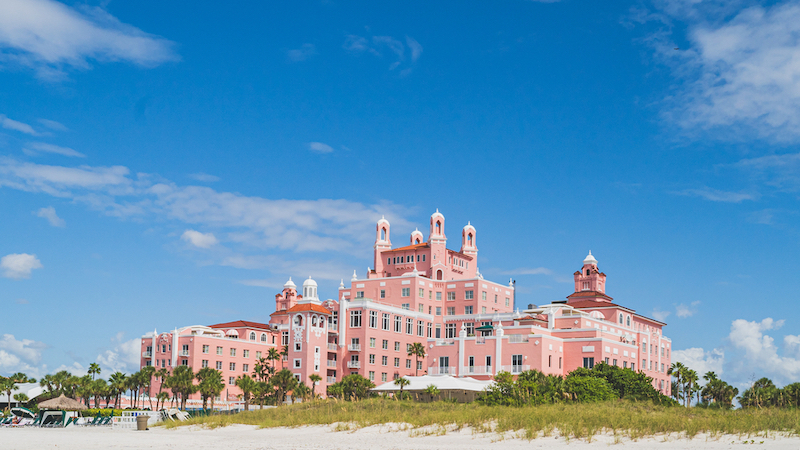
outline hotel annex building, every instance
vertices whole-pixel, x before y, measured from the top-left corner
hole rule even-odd
[[[578,367],[590,367],[600,362],[640,371],[653,378],[653,386],[669,396],[671,340],[662,334],[665,323],[640,315],[633,309],[617,304],[606,293],[606,279],[591,251],[574,275],[574,292],[563,300],[540,306],[530,305],[522,311],[514,310],[514,285],[485,280],[477,268],[476,229],[469,223],[462,230],[460,250],[448,250],[444,216],[438,211],[431,216],[428,240],[417,230],[411,233],[409,245],[393,248],[387,219],[377,221],[373,266],[362,279],[354,272],[348,288],[341,282],[337,299],[319,300],[316,281],[305,279],[300,292],[291,278],[275,297],[276,307],[268,324],[240,321],[204,326],[190,326],[159,334],[155,331],[142,337],[142,366],[153,365],[158,368],[190,365],[195,371],[207,366],[220,370],[227,385],[222,400],[235,401],[240,393],[234,382],[241,374],[251,374],[258,359],[267,355],[270,349],[288,348],[288,357],[276,364],[292,371],[298,379],[310,386],[312,373],[321,376],[316,391],[324,394],[327,386],[350,374],[360,374],[378,384],[403,376],[446,374],[487,379],[502,371],[518,374],[534,368],[548,374],[565,375]],[[425,346],[426,357],[419,359],[408,355],[409,346],[418,342]]]

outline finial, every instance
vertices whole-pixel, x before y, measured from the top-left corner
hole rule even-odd
[[[352,280],[356,280],[358,279],[357,274],[355,269],[352,276]]]
[[[468,225],[471,225],[471,221],[468,220]]]
[[[343,279],[341,279],[339,289],[344,289],[345,287],[343,281]]]
[[[382,219],[385,219],[385,215],[382,215]]]

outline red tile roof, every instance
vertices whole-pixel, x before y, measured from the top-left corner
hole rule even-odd
[[[609,302],[613,300],[613,298],[603,293],[596,291],[579,291],[581,292],[576,292],[568,296],[567,299],[580,298],[602,298],[609,301]]]
[[[285,311],[288,313],[300,312],[305,311],[312,311],[320,313],[329,314],[333,314],[329,310],[320,305],[309,303],[303,304],[297,304]]]
[[[269,330],[270,326],[266,324],[241,320],[236,321],[218,324],[208,326],[211,328],[253,328],[258,329]]]
[[[390,250],[388,250],[381,253],[399,252],[402,251],[414,250],[422,248],[426,248],[429,246],[428,243],[421,243],[419,244],[415,244]]]

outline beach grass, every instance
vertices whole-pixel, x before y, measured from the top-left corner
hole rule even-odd
[[[556,434],[565,437],[591,440],[594,435],[604,432],[633,439],[655,435],[682,434],[691,438],[702,432],[711,435],[765,436],[774,433],[790,436],[800,435],[800,410],[771,408],[725,411],[716,409],[665,407],[643,402],[619,401],[589,404],[555,404],[525,407],[486,406],[473,403],[461,404],[446,402],[421,403],[410,401],[399,401],[376,398],[357,402],[324,400],[236,414],[199,417],[183,422],[169,422],[165,426],[199,425],[211,428],[236,424],[256,425],[263,428],[337,424],[335,429],[341,431],[382,424],[399,424],[416,434],[439,434],[467,427],[479,432],[513,433],[517,436],[529,439]]]

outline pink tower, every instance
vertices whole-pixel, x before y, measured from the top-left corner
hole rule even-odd
[[[431,272],[428,276],[435,280],[444,280],[448,272],[447,261],[446,237],[444,228],[445,222],[445,218],[437,209],[430,219],[430,231],[428,243],[431,249]]]
[[[287,310],[290,324],[289,335],[290,340],[289,351],[289,357],[290,369],[299,380],[311,386],[310,374],[315,374],[321,376],[323,381],[320,382],[318,392],[325,392],[327,368],[322,366],[327,358],[327,351],[328,331],[327,326],[331,313],[321,305],[317,293],[317,283],[309,277],[303,284],[303,293],[302,300]]]

